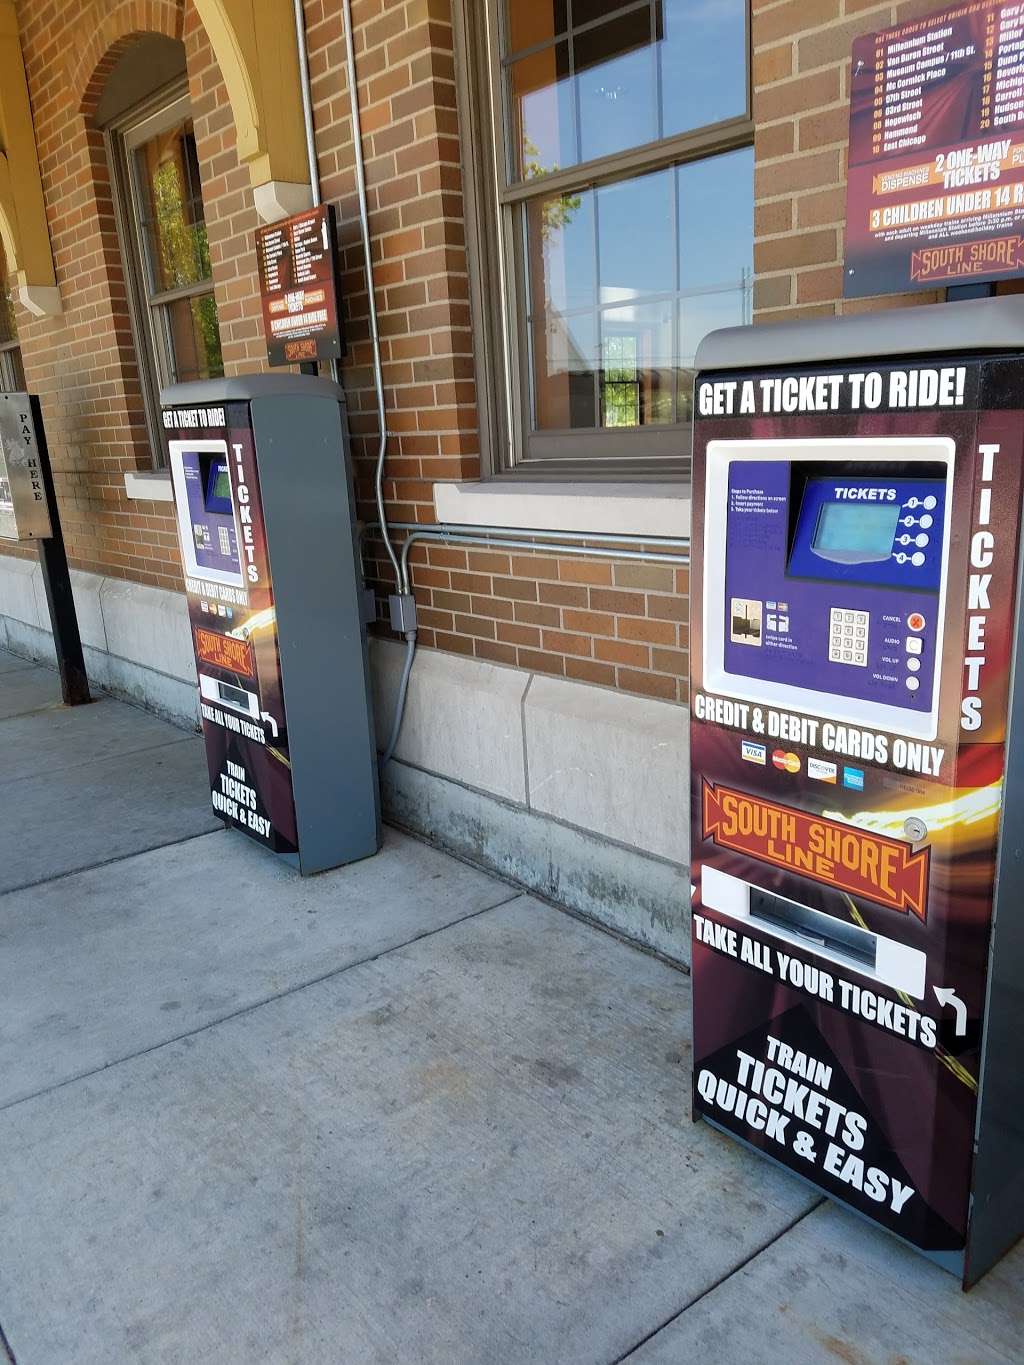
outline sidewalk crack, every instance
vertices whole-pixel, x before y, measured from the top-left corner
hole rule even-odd
[[[133,758],[182,743],[198,739],[199,736],[180,735],[176,737],[136,748],[130,748],[98,758],[94,757],[39,772],[26,773],[12,777],[0,777],[0,786],[12,785],[19,782],[32,781],[43,779],[47,780],[83,768],[93,768],[102,763],[106,763],[125,758]]]
[[[5,1357],[9,1365],[17,1365],[17,1360],[8,1338],[4,1330],[2,1323],[0,1323],[0,1354]]]
[[[115,865],[121,862],[140,857],[199,839],[221,834],[227,832],[227,826],[215,825],[208,829],[202,830],[160,843],[67,870],[53,875],[0,890],[0,903],[6,897],[28,890]]]
[[[164,1048],[197,1036],[222,1024],[244,1016],[275,1002],[344,974],[356,968],[368,965],[429,938],[500,908],[524,896],[524,892],[516,891],[493,904],[485,906],[418,934],[409,939],[285,988],[176,1035],[136,1051],[115,1058],[32,1092],[17,1096],[0,1104],[0,1114],[21,1104],[42,1097],[120,1065],[149,1055]]]
[[[828,1202],[824,1197],[820,1197],[806,1209],[788,1222],[784,1227],[753,1249],[750,1253],[689,1300],[679,1309],[657,1325],[647,1334],[611,1361],[608,1365],[624,1365],[640,1350],[662,1332],[673,1325],[689,1310],[724,1284],[784,1237],[815,1211]]]

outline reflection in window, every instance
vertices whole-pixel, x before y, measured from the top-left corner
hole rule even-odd
[[[650,0],[646,3],[618,4],[602,0],[550,0],[540,3],[509,0],[509,50],[505,63],[508,96],[515,127],[512,180],[527,180],[742,115],[747,107],[746,0]]]
[[[530,202],[526,217],[534,428],[540,431],[670,425],[690,420],[695,350],[707,331],[752,320],[753,156],[749,148],[703,160],[667,168],[612,184]]]
[[[141,222],[146,239],[155,293],[210,279],[210,257],[200,188],[196,147],[189,120],[143,144],[136,152],[141,198]]]
[[[8,271],[2,245],[0,243],[0,391],[24,391],[25,379],[19,346],[14,304],[8,284]]]
[[[197,155],[191,118],[180,119],[134,148],[132,165],[138,228],[144,259],[145,283],[163,382],[177,382],[214,377],[224,374],[216,305],[211,285],[212,275],[208,238],[204,217]]]
[[[646,463],[665,457],[683,467],[687,441],[678,429],[691,421],[694,354],[708,330],[751,320],[753,265],[753,166],[746,0],[505,0],[503,22],[487,27],[483,48],[498,52],[496,126],[500,151],[496,165],[482,168],[481,200],[496,203],[501,248],[495,255],[509,307],[500,314],[490,354],[509,355],[521,384],[512,390],[512,431],[504,431],[501,413],[493,420],[495,449],[509,451],[511,463],[630,461],[634,470],[655,473]],[[498,8],[485,0],[475,0],[482,15]]]
[[[0,346],[8,344],[17,340],[17,332],[13,300],[6,279],[6,272],[3,257],[0,254],[0,268],[5,272],[0,279]]]
[[[641,391],[638,366],[638,336],[626,334],[607,337],[603,350],[603,362],[601,386],[602,410],[602,425],[606,427],[632,427],[641,424]]]

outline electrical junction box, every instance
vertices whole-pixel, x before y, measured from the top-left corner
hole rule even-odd
[[[366,630],[343,389],[329,381],[311,376],[278,373],[173,386],[160,396],[195,655],[213,808],[227,824],[241,830],[307,874],[373,855],[381,843],[377,757],[369,683]]]
[[[691,610],[692,901],[695,1114],[731,1133],[973,1284],[1024,1231],[1024,1073],[1019,1044],[1024,958],[1024,713],[1020,580],[1024,439],[1024,299],[1006,297],[840,319],[714,332],[699,348],[695,397]]]
[[[36,401],[24,392],[1,392],[0,397],[0,538],[8,540],[33,540],[49,538],[52,534],[38,435]]]

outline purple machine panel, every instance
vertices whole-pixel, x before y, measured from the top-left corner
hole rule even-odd
[[[729,469],[725,597],[724,662],[727,673],[928,713],[931,709],[942,562],[946,488],[944,473],[932,468],[878,474],[869,466],[833,468],[799,461],[733,461]]]
[[[181,455],[196,568],[240,575],[241,569],[226,456],[218,452],[186,451]]]

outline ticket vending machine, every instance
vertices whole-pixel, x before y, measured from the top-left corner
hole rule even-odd
[[[1024,634],[1020,627],[1021,518],[1024,475],[1024,298],[1005,298],[711,334],[698,352],[695,397],[691,610],[694,1113],[741,1139],[973,1284],[1024,1231],[1024,839]]]
[[[175,386],[161,393],[163,417],[195,656],[213,807],[218,815],[308,874],[372,855],[381,847],[378,780],[362,591],[343,391],[328,380],[289,373],[251,376]]]

